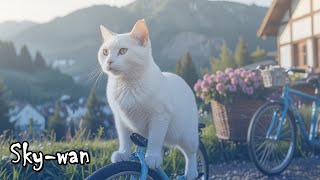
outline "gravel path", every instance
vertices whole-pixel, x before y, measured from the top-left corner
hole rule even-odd
[[[217,165],[210,165],[210,172],[209,179],[233,180],[250,180],[254,179],[271,180],[279,180],[283,179],[298,180],[320,180],[320,157],[314,157],[312,158],[302,158],[294,159],[288,168],[281,175],[272,177],[265,176],[256,169],[253,163],[242,161],[244,162],[235,161],[221,164]]]

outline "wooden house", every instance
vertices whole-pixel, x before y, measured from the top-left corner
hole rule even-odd
[[[313,67],[318,72],[320,72],[320,0],[273,0],[273,1],[257,33],[261,38],[273,37],[277,37],[277,60],[282,67],[287,68],[294,66],[300,68],[305,68],[309,66]]]

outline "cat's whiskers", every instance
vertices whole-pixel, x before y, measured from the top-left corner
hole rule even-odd
[[[89,82],[94,82],[93,85],[94,89],[95,88],[97,87],[97,83],[98,83],[103,73],[103,72],[100,66],[99,66],[91,72],[89,74]]]
[[[101,69],[102,68],[98,67],[96,68],[92,71],[89,73],[88,74],[89,81],[90,80],[94,79],[99,73],[100,73]]]
[[[100,74],[99,74],[97,79],[95,85],[98,84],[97,87],[99,88],[100,83],[102,75],[103,75],[103,71],[100,71]]]
[[[100,65],[99,67],[98,65],[94,70],[89,73],[88,74],[89,79],[91,79],[99,73],[100,73],[101,69]]]

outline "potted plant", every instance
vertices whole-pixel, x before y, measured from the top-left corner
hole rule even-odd
[[[214,124],[216,128],[216,133],[217,137],[223,140],[241,141],[246,140],[247,131],[251,118],[254,113],[265,101],[263,100],[266,94],[266,90],[263,85],[262,79],[259,73],[251,70],[227,68],[225,71],[218,71],[214,74],[205,74],[202,79],[199,79],[194,86],[196,96],[200,97],[206,104],[211,103]]]

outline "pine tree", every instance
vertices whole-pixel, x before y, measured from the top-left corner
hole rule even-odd
[[[261,46],[257,46],[256,50],[255,51],[251,53],[251,57],[254,62],[258,62],[259,61],[265,60],[265,59],[267,56],[267,54],[265,50],[261,48],[259,47]]]
[[[70,120],[69,122],[69,126],[68,124],[69,128],[71,137],[74,137],[76,132],[76,129],[75,124],[73,120]]]
[[[211,64],[211,69],[213,73],[214,73],[219,70],[223,70],[227,68],[236,68],[237,66],[234,59],[233,58],[231,52],[226,43],[227,42],[224,42],[221,48],[220,57],[220,59],[214,58],[212,58],[210,62]]]
[[[35,122],[33,118],[31,118],[30,120],[29,118],[28,128],[28,132],[30,136],[30,138],[33,138],[35,133]]]
[[[56,140],[61,140],[65,137],[67,128],[64,120],[61,118],[60,113],[61,108],[60,107],[59,103],[57,103],[55,107],[55,111],[53,115],[48,119],[48,130],[50,131],[54,131],[56,135]]]
[[[8,115],[10,107],[9,98],[9,94],[7,88],[3,82],[1,80],[0,82],[0,134],[1,134],[6,130],[12,130],[13,128],[13,124],[9,122],[9,117]]]
[[[189,52],[186,52],[181,61],[177,64],[177,68],[179,66],[179,69],[177,69],[177,74],[183,78],[192,89],[198,78],[198,76],[195,65],[192,60]],[[179,63],[180,65],[178,65]]]
[[[227,46],[226,42],[224,42],[222,47],[221,48],[221,52],[220,56],[221,62],[222,63],[224,68],[232,68],[236,67],[236,65],[232,56],[231,55],[229,48]]]
[[[19,61],[21,70],[27,71],[28,72],[32,71],[33,64],[32,59],[32,58],[28,49],[27,46],[24,45],[21,50],[20,52]]]
[[[92,88],[89,96],[87,100],[86,107],[86,113],[84,117],[82,119],[80,124],[80,128],[86,132],[86,133],[91,132],[91,135],[96,134],[98,129],[101,125],[101,127],[105,126],[103,124],[104,119],[103,114],[100,110],[100,107],[99,102],[97,98],[95,88]]]
[[[16,66],[17,64],[17,57],[15,48],[12,42],[1,42],[0,40],[0,55],[1,53],[0,62],[0,66],[6,68],[12,68]]]
[[[181,75],[182,73],[181,61],[179,58],[176,63],[176,74]]]
[[[43,57],[39,51],[37,51],[36,54],[34,62],[34,65],[38,68],[42,68],[46,67],[46,63]]]
[[[242,37],[240,37],[235,52],[235,60],[238,66],[241,67],[247,65],[251,63],[251,60],[248,52],[246,43]]]

